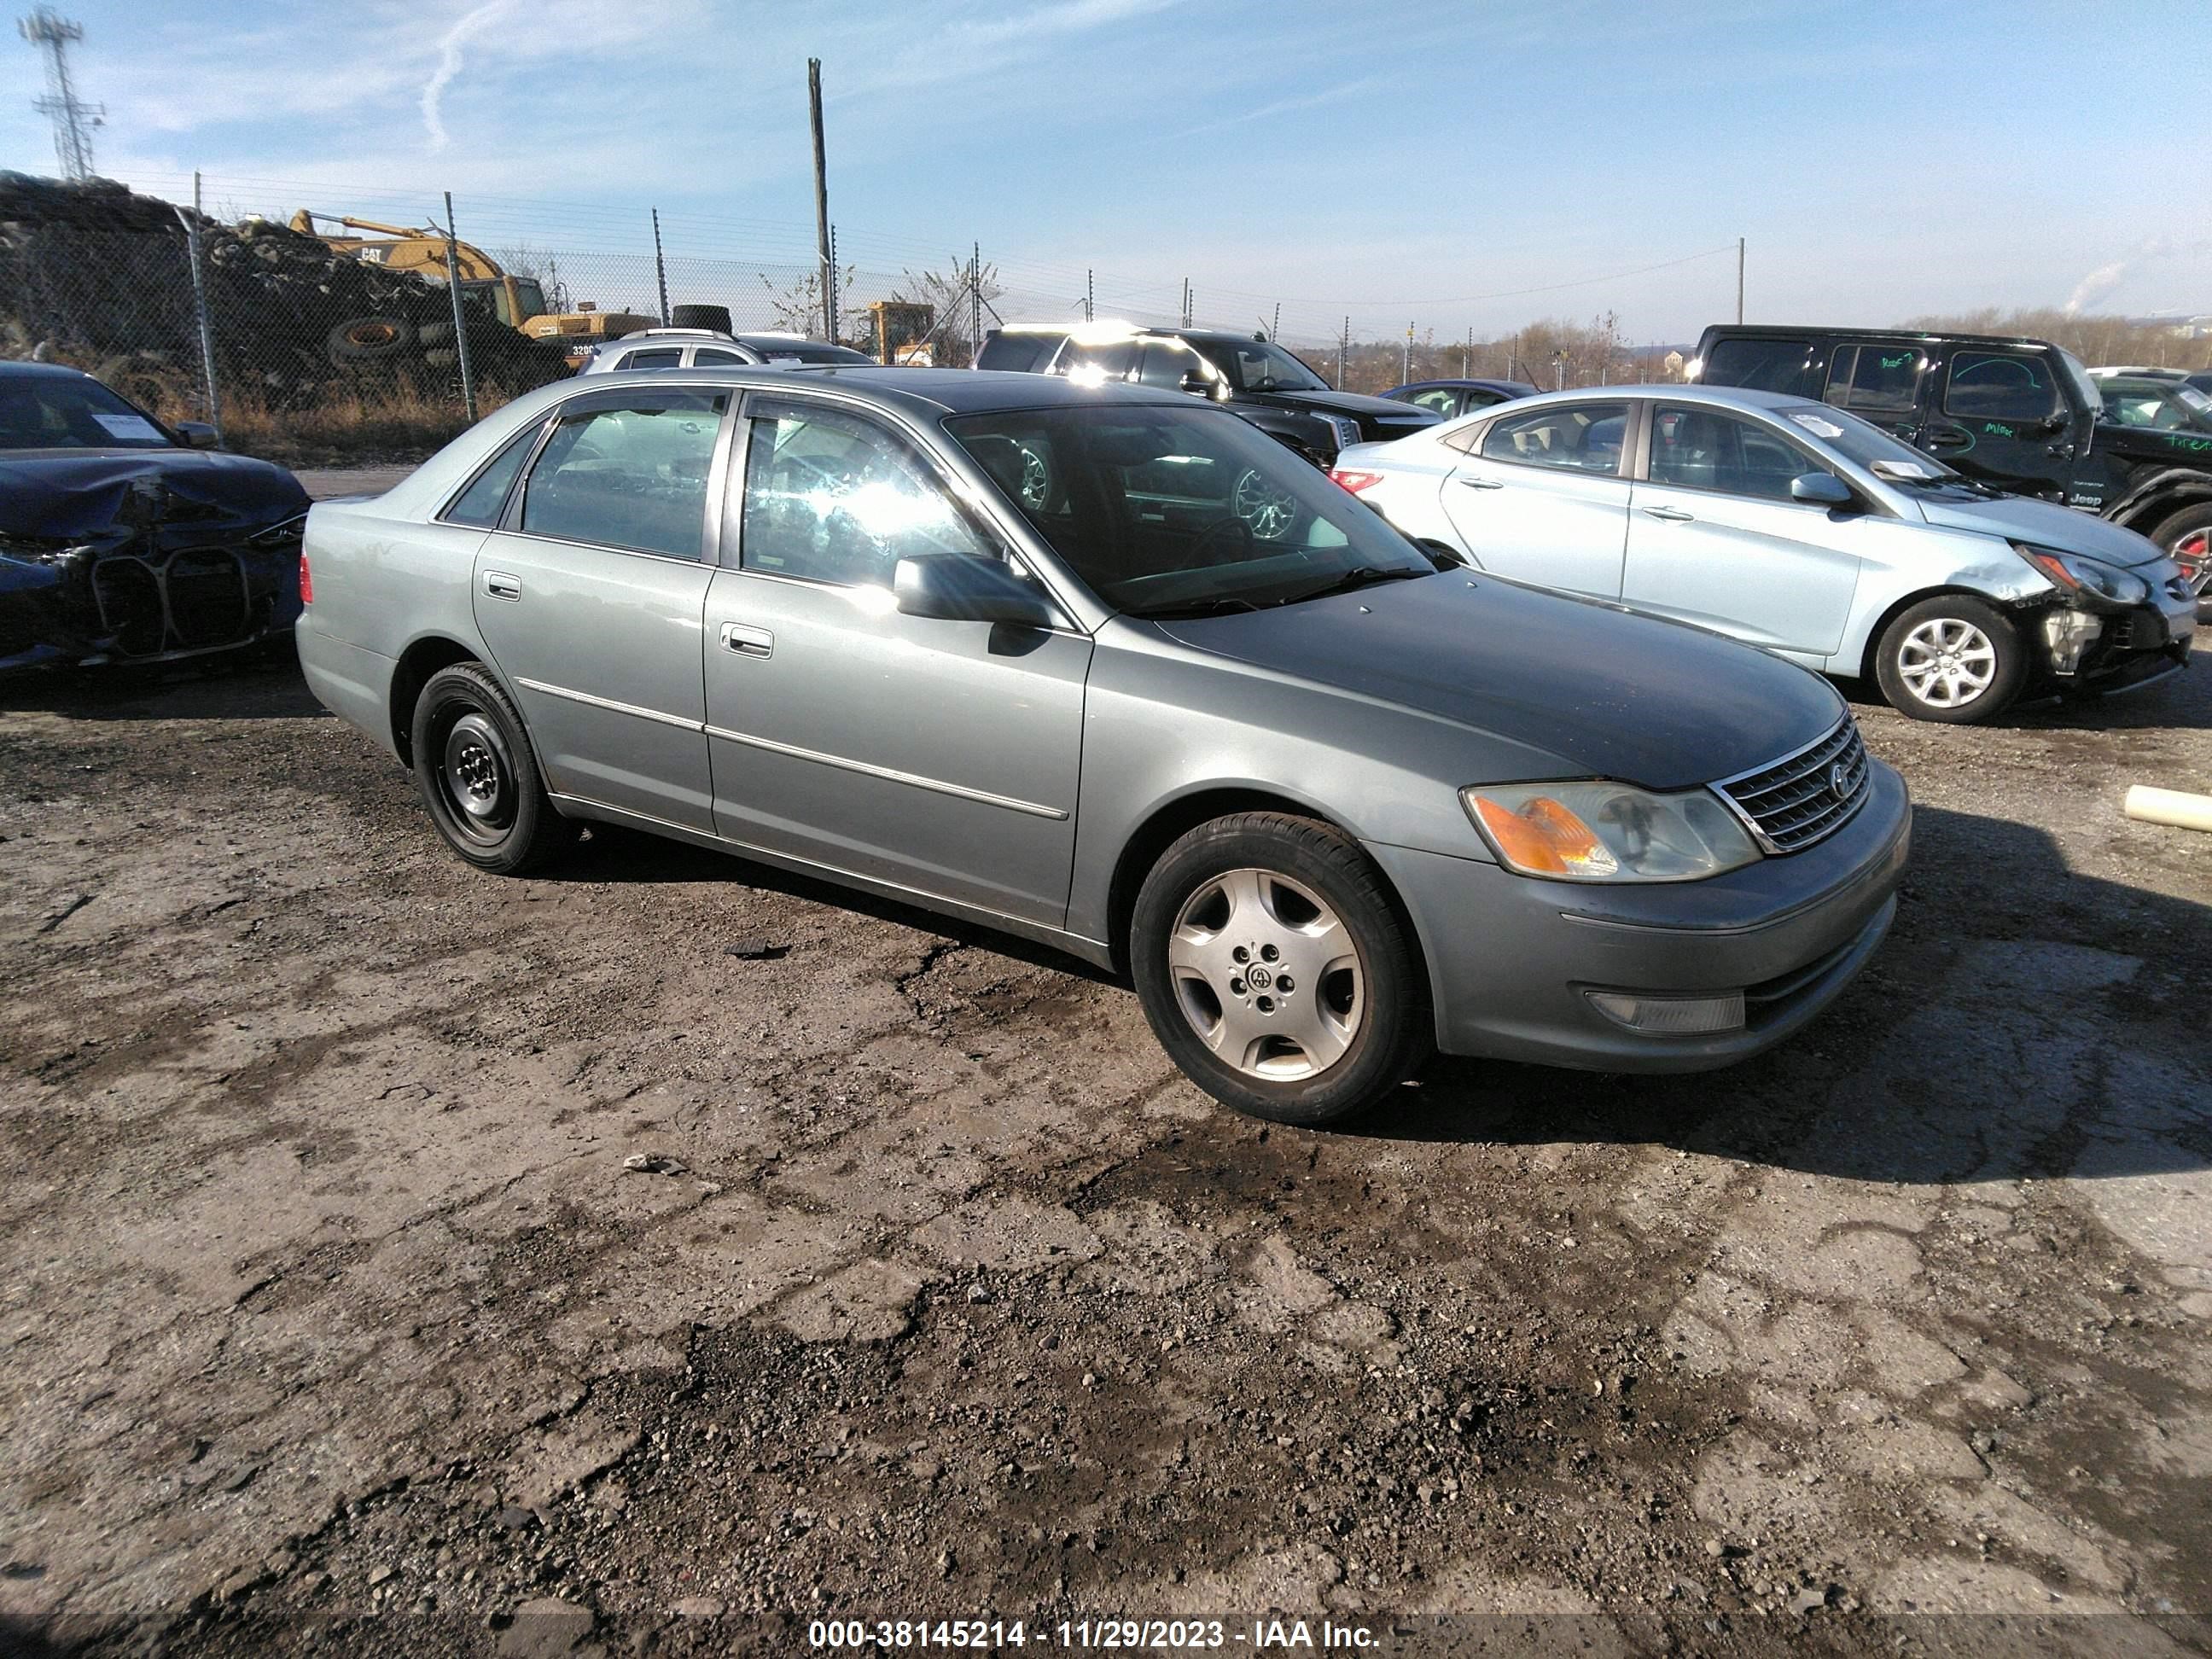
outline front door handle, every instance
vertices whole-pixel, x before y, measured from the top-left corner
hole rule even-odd
[[[483,575],[484,591],[492,597],[518,601],[523,593],[520,578],[507,573],[487,570]]]
[[[774,635],[769,629],[725,621],[720,626],[719,638],[723,648],[735,654],[765,659],[773,655]]]
[[[1669,507],[1647,507],[1641,509],[1648,517],[1665,522],[1674,523],[1694,521],[1694,514]]]
[[[1929,430],[1922,441],[1924,447],[1932,450],[1964,448],[1970,447],[1972,441],[1971,434],[1954,428]]]
[[[1503,482],[1474,476],[1457,475],[1455,481],[1469,489],[1490,490],[1498,489],[1504,488]]]

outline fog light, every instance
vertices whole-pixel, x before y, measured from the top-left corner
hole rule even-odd
[[[1584,993],[1594,1006],[1618,1024],[1644,1034],[1662,1036],[1711,1034],[1742,1029],[1745,1023],[1745,1000],[1741,990],[1717,996],[1691,999],[1650,996],[1629,993],[1590,991]]]
[[[2101,617],[2077,610],[2054,611],[2045,617],[2042,629],[2054,672],[2069,676],[2075,672],[2084,652],[2100,636],[2104,624]]]

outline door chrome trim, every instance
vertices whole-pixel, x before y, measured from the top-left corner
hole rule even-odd
[[[707,729],[702,722],[526,678],[515,676],[516,685],[551,696],[635,717],[691,732],[702,732]]]
[[[708,725],[702,727],[708,736],[780,754],[1054,821],[1066,821],[1070,816],[1066,811],[1014,798],[1002,796],[938,780]]]

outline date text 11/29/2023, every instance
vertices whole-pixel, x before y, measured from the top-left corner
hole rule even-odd
[[[1376,1635],[1364,1626],[1297,1620],[1186,1620],[1090,1619],[1027,1627],[1026,1621],[983,1618],[967,1620],[816,1620],[808,1625],[809,1644],[817,1649],[959,1649],[988,1650],[1036,1645],[1049,1649],[1139,1652],[1237,1649],[1257,1654],[1318,1650],[1374,1650]]]

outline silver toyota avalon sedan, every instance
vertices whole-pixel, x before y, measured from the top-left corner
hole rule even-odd
[[[2146,537],[2051,501],[2003,494],[1966,478],[1851,413],[1800,397],[1745,389],[1657,385],[1590,389],[1517,400],[1391,443],[1355,447],[1340,454],[1334,475],[1408,535],[1507,578],[1599,598],[1711,628],[1838,677],[1870,678],[1903,714],[1947,724],[1988,720],[2022,695],[2129,690],[2181,670],[2195,634],[2196,598],[2178,566]]]
[[[410,767],[431,821],[461,860],[497,874],[542,866],[589,820],[638,827],[988,924],[1127,974],[1166,1051],[1203,1089],[1246,1112],[1319,1123],[1381,1098],[1432,1049],[1616,1071],[1712,1068],[1778,1042],[1831,1002],[1875,951],[1892,918],[1911,817],[1901,781],[1865,752],[1842,698],[1814,674],[1704,631],[1438,565],[1371,511],[1234,413],[1169,392],[969,371],[696,368],[570,380],[507,404],[380,498],[316,506],[307,526],[299,650],[315,694]]]

